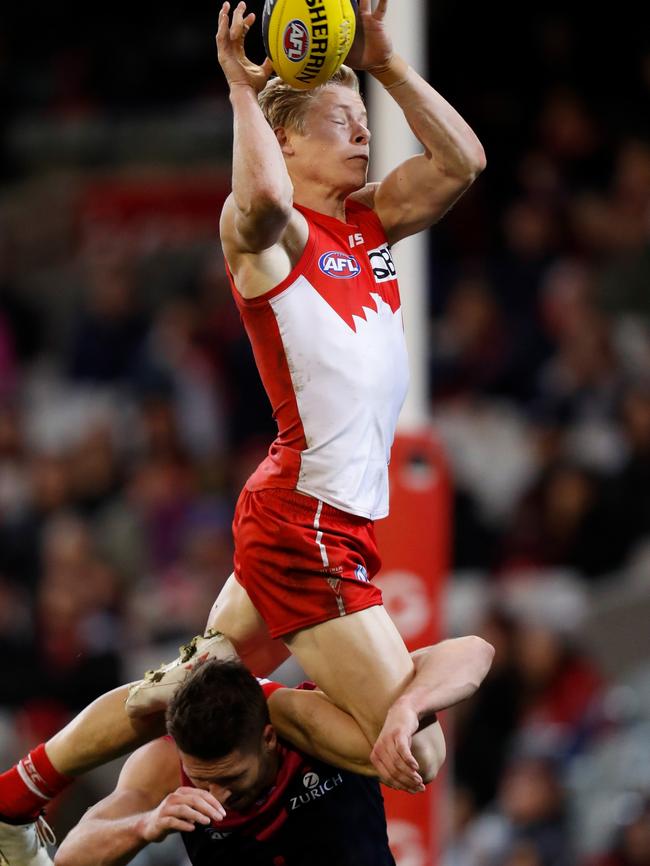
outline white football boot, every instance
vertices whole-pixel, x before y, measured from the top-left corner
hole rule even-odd
[[[125,703],[127,714],[132,718],[141,717],[155,712],[164,711],[177,688],[189,675],[196,666],[212,658],[224,660],[238,658],[236,650],[227,637],[220,632],[208,630],[205,636],[196,636],[187,644],[181,647],[179,657],[173,661],[154,670],[147,671],[141,681],[135,683],[130,687],[128,697]]]
[[[53,861],[48,852],[47,845],[54,845],[56,841],[53,832],[42,816],[34,822],[14,825],[0,821],[0,866],[53,866]]]

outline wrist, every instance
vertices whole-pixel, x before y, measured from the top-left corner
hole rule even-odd
[[[250,96],[257,102],[257,92],[250,82],[240,81],[229,82],[229,97],[231,102],[239,97],[246,98]]]
[[[422,721],[426,717],[435,713],[431,706],[431,699],[430,690],[424,687],[416,687],[411,688],[399,697],[398,697],[393,706],[402,710],[406,710],[412,713],[417,717],[418,721]]]
[[[408,64],[403,58],[396,54],[392,54],[388,60],[384,63],[367,69],[370,74],[383,85],[386,90],[390,90],[403,84],[406,82],[410,68]]]
[[[156,841],[151,831],[150,824],[151,812],[147,812],[141,814],[136,821],[134,829],[136,838],[140,844],[148,844]]]

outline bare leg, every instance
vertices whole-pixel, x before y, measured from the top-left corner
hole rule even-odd
[[[389,708],[412,679],[415,672],[413,661],[396,627],[382,606],[375,606],[365,610],[325,622],[293,634],[286,639],[288,647],[307,673],[334,703],[353,717],[372,746],[379,735]],[[422,778],[427,781],[434,777],[439,767],[440,733],[436,725],[414,736],[412,748]]]
[[[287,646],[271,639],[265,626],[244,589],[231,576],[224,587],[211,612],[208,625],[225,633],[236,647],[244,662],[258,675],[266,675],[287,657],[289,648],[310,676],[335,704],[352,716],[371,746],[380,732],[388,709],[414,675],[414,665],[398,632],[383,607],[378,606],[298,632],[286,640]],[[73,776],[120,756],[164,732],[162,712],[135,719],[129,718],[123,706],[129,688],[125,686],[99,698],[49,741],[46,748],[51,762],[60,773]],[[417,750],[417,736],[414,740],[414,755],[419,762],[422,778],[428,777],[426,752]]]
[[[46,752],[51,762],[60,773],[70,776],[79,775],[95,767],[128,753],[139,746],[165,733],[164,717],[161,713],[138,719],[129,719],[124,709],[124,704],[130,687],[126,685],[100,696],[46,743]]]
[[[231,574],[210,611],[207,627],[223,632],[234,644],[241,659],[256,676],[266,676],[278,667],[289,655],[289,651],[281,640],[274,640],[270,637],[266,624],[251,601],[246,591]]]
[[[287,645],[308,674],[333,702],[353,716],[371,743],[380,733],[388,709],[414,676],[413,662],[394,624],[382,606],[375,606],[365,610],[325,622],[297,632],[286,639]]]
[[[284,642],[270,639],[266,625],[243,587],[231,576],[213,607],[207,626],[237,637],[233,641],[246,665],[258,676],[267,675],[287,658],[289,648],[311,678],[344,713],[329,715],[330,723],[339,727],[331,736],[352,736],[351,725],[361,732],[371,747],[381,731],[389,708],[411,680],[415,672],[413,661],[394,624],[383,607],[377,606],[297,632]],[[428,781],[435,777],[444,757],[444,739],[438,724],[427,727],[413,737],[412,748],[422,779]]]

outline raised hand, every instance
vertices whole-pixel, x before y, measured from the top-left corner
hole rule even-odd
[[[359,11],[357,19],[357,28],[354,41],[346,60],[346,64],[358,70],[364,70],[374,67],[382,67],[387,66],[393,53],[393,44],[384,22],[387,8],[388,0],[379,0],[376,9],[373,13],[371,0],[359,0]]]
[[[262,65],[255,64],[247,58],[244,49],[244,42],[246,34],[255,21],[255,13],[245,14],[247,5],[243,2],[238,3],[234,10],[231,23],[229,18],[230,2],[224,2],[220,11],[216,41],[219,61],[231,89],[236,86],[250,86],[258,93],[264,88],[272,72],[272,62],[267,58]]]
[[[143,821],[142,837],[148,842],[159,842],[172,832],[181,831],[187,832],[194,830],[196,824],[209,825],[213,820],[218,821],[222,820],[226,813],[221,803],[211,794],[203,789],[187,787],[181,787],[165,797],[158,807],[145,815]]]

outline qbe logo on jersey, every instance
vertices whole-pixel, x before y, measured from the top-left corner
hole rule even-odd
[[[349,254],[338,251],[330,251],[321,255],[318,264],[320,269],[325,275],[339,279],[346,279],[357,276],[361,271],[361,266],[355,257]]]
[[[300,19],[293,19],[287,26],[284,33],[283,42],[284,51],[288,59],[293,62],[297,63],[303,60],[307,55],[309,48],[309,33],[306,25]]]
[[[388,243],[384,243],[379,247],[367,252],[373,271],[376,283],[381,283],[398,278],[395,266]]]

